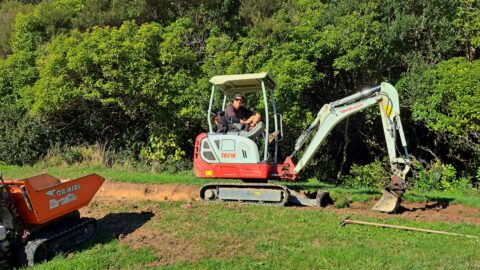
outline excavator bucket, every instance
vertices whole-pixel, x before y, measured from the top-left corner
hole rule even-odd
[[[383,195],[381,199],[376,203],[372,209],[372,210],[380,212],[388,213],[392,213],[396,211],[399,207],[400,206],[401,198],[396,195],[393,193],[387,190],[383,190]]]

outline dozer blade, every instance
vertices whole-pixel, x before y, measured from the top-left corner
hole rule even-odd
[[[395,212],[399,207],[400,205],[401,199],[393,193],[390,192],[386,190],[383,190],[383,195],[381,199],[376,203],[372,209],[372,210],[380,212],[391,213]]]

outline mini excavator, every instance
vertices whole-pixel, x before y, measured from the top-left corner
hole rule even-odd
[[[283,137],[282,116],[277,110],[273,93],[276,84],[268,73],[213,76],[210,80],[212,86],[208,112],[208,133],[201,133],[196,138],[194,152],[194,170],[197,177],[204,178],[241,179],[244,183],[213,183],[205,185],[200,189],[200,197],[205,201],[217,201],[284,205],[288,203],[297,203],[308,206],[323,207],[330,199],[327,192],[320,190],[315,194],[307,196],[284,186],[266,183],[269,180],[296,181],[298,176],[312,158],[333,128],[346,118],[375,105],[379,106],[388,153],[391,171],[391,181],[383,191],[383,195],[372,209],[376,211],[391,213],[396,211],[400,204],[402,195],[407,187],[405,179],[410,169],[410,161],[405,137],[400,117],[399,99],[396,89],[390,84],[384,82],[380,85],[324,105],[318,113],[315,119],[297,140],[292,154],[279,162],[279,150]],[[222,111],[224,111],[228,99],[236,94],[262,93],[265,119],[252,129],[243,128],[223,129],[221,133],[214,130],[211,117],[214,97],[223,96]],[[399,136],[403,152],[398,151],[397,141]],[[271,143],[268,134],[279,134]],[[299,158],[295,157],[298,152],[303,152]]]
[[[70,251],[93,237],[97,228],[97,221],[92,218],[81,217],[78,209],[88,204],[104,182],[104,178],[98,175],[93,174],[65,182],[47,174],[40,175],[21,180],[4,180],[0,173],[0,269],[6,269],[34,264],[51,258],[59,253]]]

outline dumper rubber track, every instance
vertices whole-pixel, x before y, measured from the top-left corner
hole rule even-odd
[[[287,204],[289,197],[289,191],[287,187],[279,185],[256,183],[213,183],[204,185],[200,189],[200,197],[203,201],[210,202],[237,202],[249,204],[262,204],[283,206],[283,205]]]
[[[50,258],[61,252],[65,252],[71,250],[90,239],[94,236],[97,228],[97,223],[96,219],[90,218],[80,218],[76,220],[70,220],[52,229],[47,232],[37,236],[33,239],[27,242],[25,246],[24,253],[23,264],[27,264],[30,266],[34,264]]]

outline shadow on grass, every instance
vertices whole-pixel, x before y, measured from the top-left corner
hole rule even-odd
[[[51,260],[56,255],[66,256],[69,253],[75,251],[82,251],[87,250],[98,244],[105,244],[111,241],[125,236],[133,232],[142,226],[154,216],[153,212],[142,212],[140,213],[112,213],[108,214],[102,218],[97,220],[98,225],[97,229],[96,236],[84,243],[79,245],[71,242],[72,246],[65,247],[65,246],[56,247],[53,249],[47,250],[40,249],[40,252],[37,258],[37,251],[35,254],[35,263]],[[18,267],[23,267],[26,262],[26,258],[19,257],[17,261],[13,261],[11,266]],[[76,233],[77,237],[81,235],[81,231]],[[71,241],[74,239],[70,239],[66,241]]]
[[[341,188],[337,187],[333,185],[318,183],[319,184],[303,183],[295,183],[297,184],[292,184],[284,185],[291,189],[296,190],[300,190],[319,189],[327,191],[332,190],[334,190],[338,192],[352,194],[374,195],[381,195],[381,190],[365,189]]]
[[[104,244],[109,242],[115,239],[122,238],[138,229],[151,219],[155,215],[150,211],[146,212],[134,213],[111,213],[98,220],[98,224],[97,235],[89,245],[94,245],[99,243]]]

